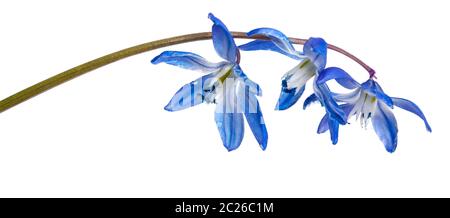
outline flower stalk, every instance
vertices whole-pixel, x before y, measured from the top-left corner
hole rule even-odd
[[[197,33],[178,36],[154,41],[138,45],[115,52],[90,61],[75,67],[56,75],[27,88],[0,101],[0,113],[1,113],[23,102],[48,90],[86,73],[101,67],[125,58],[145,52],[173,45],[196,41],[212,39],[211,32],[203,32],[201,33]],[[334,45],[328,44],[328,48],[344,55],[348,57],[356,62],[368,71],[370,78],[375,77],[375,71],[362,61],[350,53]],[[243,39],[267,39],[264,37],[257,36],[249,38],[245,32],[231,32],[234,38]],[[303,44],[308,40],[297,38],[289,38],[293,44]]]

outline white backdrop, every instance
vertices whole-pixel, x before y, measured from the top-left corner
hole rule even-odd
[[[450,196],[450,146],[446,139],[448,135],[448,55],[450,35],[447,22],[450,18],[446,1],[238,1],[45,1],[7,1],[0,3],[0,98],[4,98],[33,84],[72,67],[108,53],[134,45],[171,36],[211,30],[211,23],[206,16],[211,11],[232,30],[245,31],[264,26],[277,28],[288,35],[303,38],[318,36],[355,54],[377,70],[380,84],[389,95],[411,99],[421,107],[433,128],[430,135],[419,118],[400,109],[394,110],[399,126],[399,144],[396,153],[388,154],[369,124],[368,130],[361,129],[358,123],[341,128],[338,146],[331,145],[328,134],[316,135],[316,129],[324,110],[315,104],[304,112],[299,104],[284,112],[273,111],[280,89],[280,77],[297,62],[278,54],[267,52],[242,52],[242,67],[249,77],[261,85],[264,93],[260,101],[269,133],[268,149],[262,152],[247,125],[242,147],[232,152],[226,152],[215,125],[212,105],[202,105],[179,112],[166,112],[163,108],[180,86],[199,77],[200,73],[187,71],[171,66],[150,64],[150,60],[165,49],[191,51],[213,60],[219,60],[210,41],[183,44],[132,57],[91,72],[0,114],[0,197],[333,197],[370,197]],[[365,71],[355,63],[337,53],[330,52],[327,66],[340,66],[362,82],[367,78]],[[311,83],[304,95],[311,93]]]

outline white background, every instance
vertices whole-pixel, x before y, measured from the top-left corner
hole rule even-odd
[[[448,142],[448,56],[450,35],[448,30],[449,6],[445,1],[234,1],[46,1],[4,1],[0,3],[0,99],[65,70],[100,56],[134,45],[167,37],[194,32],[210,31],[211,23],[207,18],[208,12],[212,12],[226,23],[230,30],[245,31],[264,26],[277,28],[288,35],[303,38],[318,36],[355,54],[377,70],[380,83],[389,95],[411,99],[421,107],[433,128],[433,133],[427,133],[421,119],[400,109],[394,109],[399,125],[399,144],[396,153],[388,154],[369,124],[367,132],[356,123],[341,128],[338,146],[331,145],[328,134],[316,135],[316,129],[324,111],[316,104],[304,112],[299,103],[286,112],[273,111],[279,93],[281,76],[297,62],[271,52],[243,52],[241,65],[247,75],[262,86],[264,94],[260,101],[269,133],[269,143],[266,151],[261,151],[248,126],[241,148],[228,153],[221,142],[213,117],[214,105],[202,105],[175,113],[167,112],[163,108],[175,92],[184,84],[198,78],[201,74],[166,65],[151,65],[150,60],[165,49],[150,52],[123,60],[86,74],[0,114],[0,197],[7,197],[439,197],[450,197],[450,146]],[[339,54],[330,51],[328,60],[329,66],[338,66],[345,69],[361,82],[367,79],[365,71],[353,62]],[[166,49],[195,52],[213,61],[219,60],[209,40],[170,47]],[[309,84],[305,96],[312,92]]]

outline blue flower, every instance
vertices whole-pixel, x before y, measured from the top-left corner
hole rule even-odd
[[[262,113],[256,96],[261,96],[262,93],[259,85],[249,79],[244,73],[239,65],[239,51],[230,32],[224,24],[210,12],[209,17],[213,21],[212,31],[212,38],[214,47],[217,53],[224,61],[217,63],[211,63],[200,56],[189,52],[171,51],[166,51],[155,57],[151,62],[154,64],[164,63],[180,67],[186,69],[199,71],[207,74],[181,87],[175,94],[165,108],[168,111],[178,111],[204,102],[216,104],[215,119],[223,144],[229,152],[238,148],[242,141],[244,133],[244,115],[256,139],[263,150],[266,149],[268,136]]]
[[[398,129],[397,122],[391,108],[398,107],[415,114],[421,118],[425,124],[427,131],[431,132],[432,130],[424,114],[416,104],[406,99],[401,98],[391,97],[384,93],[384,92],[379,84],[371,78],[365,82],[357,86],[355,90],[346,94],[339,94],[333,93],[334,98],[339,102],[343,102],[342,107],[348,118],[355,116],[360,119],[361,126],[367,127],[369,119],[372,121],[372,125],[376,133],[388,152],[395,152],[397,145],[397,137]],[[320,84],[324,84],[331,79],[339,80],[343,83],[357,83],[346,72],[340,71],[330,71],[319,75],[317,83]],[[328,127],[326,122],[321,123],[321,127],[322,131],[327,131]]]
[[[335,67],[325,68],[327,59],[327,43],[321,38],[311,38],[304,43],[303,52],[296,51],[286,35],[277,30],[269,28],[258,28],[247,33],[248,36],[263,36],[268,38],[268,40],[256,40],[238,47],[242,50],[248,51],[259,50],[268,50],[278,52],[301,62],[285,74],[282,78],[282,86],[280,95],[276,107],[279,110],[284,110],[289,108],[296,103],[304,92],[306,83],[311,79],[314,79],[313,86],[314,93],[305,100],[304,109],[310,103],[317,100],[325,107],[327,119],[326,120],[331,127],[331,142],[336,145],[338,138],[338,132],[339,124],[345,125],[347,119],[344,111],[339,106],[334,99],[329,88],[325,83],[317,84],[317,76],[325,72],[340,69]],[[357,85],[346,81],[343,85],[348,88],[353,88]]]

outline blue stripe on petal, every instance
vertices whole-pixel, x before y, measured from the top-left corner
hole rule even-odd
[[[353,79],[349,74],[340,68],[336,67],[329,67],[320,72],[317,81],[318,84],[322,84],[330,80],[334,79],[342,86],[348,89],[354,89],[360,87],[360,84]]]
[[[319,100],[318,99],[317,97],[314,93],[312,94],[308,97],[305,100],[303,106],[304,111],[310,104],[315,102]]]
[[[319,72],[325,68],[327,60],[327,43],[321,38],[309,38],[304,45],[303,50],[303,52],[307,57],[313,61]]]
[[[204,101],[204,97],[203,86],[205,82],[213,76],[210,73],[197,79],[181,87],[175,94],[167,105],[163,108],[168,111],[177,111],[185,109],[199,104]]]
[[[372,95],[386,103],[389,107],[393,108],[393,102],[391,98],[386,94],[384,92],[379,84],[372,79],[370,79],[368,80],[362,84],[361,83],[361,88]]]
[[[269,28],[259,28],[250,31],[246,34],[250,37],[255,36],[264,36],[270,39],[278,48],[282,50],[286,53],[291,54],[291,55],[300,57],[298,52],[295,49],[287,36],[282,33],[282,32],[275,29]]]
[[[249,91],[247,86],[246,90],[247,104],[245,111],[245,115],[248,123],[252,131],[262,150],[266,150],[267,144],[268,135],[266,127],[262,113],[257,98]]]
[[[212,72],[218,70],[227,64],[226,62],[213,63],[208,61],[202,57],[196,54],[188,52],[174,51],[164,51],[159,55],[152,59],[151,62],[153,64],[165,63],[171,65],[177,66],[186,69],[191,70],[195,70],[205,72]]]
[[[305,85],[301,87],[297,92],[295,88],[291,89],[288,89],[286,86],[285,81],[283,81],[282,86],[281,92],[275,109],[278,110],[285,110],[289,108],[299,100],[305,89]]]
[[[212,38],[214,46],[215,49],[218,55],[224,59],[232,63],[236,63],[237,59],[237,55],[238,49],[233,38],[231,34],[227,28],[220,19],[216,18],[212,13],[209,13],[208,17],[214,23],[212,27]]]
[[[387,151],[391,153],[395,151],[397,146],[397,135],[398,131],[397,124],[395,117],[391,110],[382,102],[378,102],[376,109],[372,117],[372,121],[373,127],[376,133],[380,139],[383,143]]]
[[[231,113],[215,112],[215,119],[223,144],[228,151],[232,151],[238,148],[242,141],[244,133],[244,128],[243,113]]]
[[[265,40],[254,40],[254,41],[238,46],[239,49],[245,51],[265,50],[267,50],[277,52],[296,60],[302,60],[303,58],[300,53],[296,52],[296,54],[292,54],[281,49],[277,46],[271,41]]]
[[[406,99],[392,97],[393,103],[396,106],[415,114],[421,118],[424,121],[427,131],[432,132],[431,126],[429,124],[425,116],[418,106],[414,103]]]

